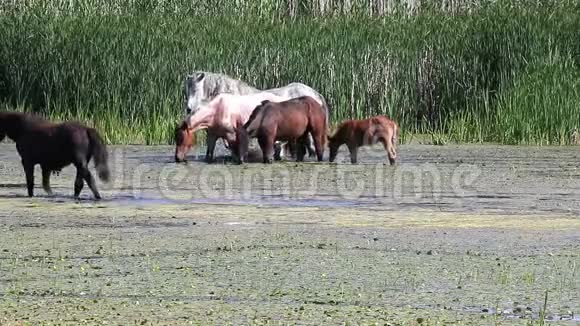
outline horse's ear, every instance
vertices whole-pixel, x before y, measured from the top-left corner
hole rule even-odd
[[[205,73],[201,72],[202,73],[197,73],[195,80],[197,82],[199,82],[204,79],[205,75]]]
[[[264,105],[270,102],[269,100],[263,100],[261,103],[261,105]]]

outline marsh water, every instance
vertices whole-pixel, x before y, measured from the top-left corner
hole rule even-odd
[[[72,198],[75,169],[70,166],[51,179],[55,196],[46,197],[40,185],[40,169],[36,178],[36,197],[27,199],[23,171],[13,144],[0,144],[0,324],[38,323],[141,324],[265,324],[269,323],[336,324],[384,323],[397,324],[517,324],[538,323],[540,319],[561,324],[578,324],[580,311],[580,147],[446,146],[400,145],[398,163],[391,167],[380,147],[362,149],[357,166],[349,163],[346,149],[342,150],[337,164],[287,161],[266,165],[260,163],[232,164],[221,147],[216,164],[203,163],[203,147],[190,154],[188,164],[174,164],[172,146],[110,146],[111,184],[97,183],[105,199],[95,203],[86,187],[79,201]]]

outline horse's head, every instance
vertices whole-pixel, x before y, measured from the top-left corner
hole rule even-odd
[[[192,75],[186,76],[184,86],[184,99],[185,113],[188,114],[194,113],[198,108],[200,101],[205,98],[204,90],[203,85],[205,77],[205,73],[199,72]]]
[[[17,142],[17,140],[25,129],[26,126],[31,123],[42,120],[37,116],[29,114],[18,112],[0,112],[0,141],[7,137]]]
[[[233,155],[237,158],[237,163],[241,164],[247,161],[249,148],[249,136],[244,128],[237,128],[235,131],[236,137],[235,141],[228,143]]]
[[[190,130],[186,122],[182,122],[182,124],[176,128],[175,133],[175,141],[176,145],[175,156],[175,160],[177,163],[186,161],[186,156],[188,152],[195,142],[195,135],[191,128]]]

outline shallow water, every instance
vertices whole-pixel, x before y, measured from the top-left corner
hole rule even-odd
[[[172,147],[111,146],[112,184],[97,183],[105,199],[95,203],[86,187],[79,202],[71,198],[75,170],[70,167],[51,179],[56,196],[44,196],[37,171],[37,198],[25,198],[24,176],[13,144],[0,145],[0,324],[16,324],[21,321],[54,323],[177,324],[191,323],[262,324],[285,321],[307,324],[361,324],[379,322],[395,324],[524,324],[538,320],[548,290],[546,320],[561,324],[577,324],[580,307],[580,256],[580,150],[570,147],[446,146],[401,146],[397,166],[388,166],[382,149],[366,149],[360,156],[361,165],[349,165],[345,149],[339,157],[339,164],[282,162],[269,165],[255,163],[238,166],[225,161],[209,165],[202,162],[203,148],[196,151],[197,160],[184,164],[171,163]]]
[[[364,149],[358,166],[347,164],[346,148],[339,155],[339,164],[307,162],[302,164],[286,162],[267,165],[252,163],[240,166],[229,163],[203,164],[202,147],[189,157],[198,160],[183,164],[172,163],[172,147],[149,147],[132,146],[111,148],[113,183],[100,186],[106,199],[126,204],[169,203],[204,203],[208,204],[245,202],[253,204],[293,206],[371,205],[400,210],[431,208],[453,212],[518,214],[559,213],[576,215],[580,213],[580,150],[575,147],[444,146],[424,146],[414,145],[400,147],[398,164],[394,167],[385,164],[386,156],[381,148]],[[5,179],[0,185],[0,196],[17,197],[25,194],[24,176],[12,144],[1,144],[0,149],[0,174]],[[53,176],[52,181],[59,200],[71,196],[74,170],[70,167],[64,170],[61,176]],[[85,187],[83,198],[90,199],[90,194]],[[38,183],[36,193],[42,197],[43,192]],[[217,151],[223,160],[223,148]],[[37,180],[41,172],[37,168]]]

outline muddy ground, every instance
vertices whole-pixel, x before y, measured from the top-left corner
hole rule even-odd
[[[86,187],[79,202],[71,199],[75,171],[71,166],[51,178],[56,196],[46,197],[40,186],[40,169],[36,170],[36,198],[25,198],[24,176],[13,144],[0,144],[0,325],[41,324],[287,324],[467,324],[540,324],[542,318],[555,324],[580,323],[580,148],[570,147],[439,146],[401,145],[397,166],[389,166],[381,148],[368,149],[359,155],[360,165],[350,165],[344,148],[337,164],[284,162],[266,166],[256,162],[239,166],[222,160],[210,165],[201,162],[203,149],[198,149],[187,165],[172,163],[172,147],[110,147],[113,181],[109,184],[98,183],[105,200],[95,203]]]

